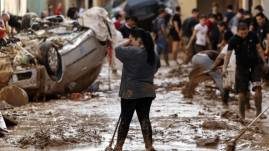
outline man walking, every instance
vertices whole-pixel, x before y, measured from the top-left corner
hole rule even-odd
[[[206,47],[208,43],[210,46],[210,41],[208,35],[208,28],[206,24],[206,18],[207,20],[206,16],[201,16],[199,21],[199,25],[198,23],[194,28],[194,30],[191,38],[187,46],[187,48],[188,50],[195,39],[196,41],[195,40],[194,54],[195,54],[201,51],[206,50]]]
[[[249,101],[249,96],[248,98],[249,90],[249,83],[252,82],[252,88],[255,92],[255,97],[254,97],[256,109],[256,116],[260,115],[262,108],[262,100],[261,81],[262,65],[264,65],[264,69],[268,70],[268,66],[265,60],[264,53],[260,48],[259,41],[255,33],[249,32],[249,26],[245,23],[239,23],[236,35],[231,38],[229,42],[228,51],[226,55],[223,68],[224,77],[227,72],[227,67],[233,50],[235,51],[236,59],[236,77],[235,81],[236,85],[236,89],[239,93],[239,110],[240,116],[243,120],[245,117],[245,109]]]
[[[157,50],[159,54],[163,54],[166,65],[167,66],[169,66],[169,60],[168,39],[167,26],[165,22],[165,18],[167,14],[165,10],[161,8],[159,11],[159,15],[156,19],[155,23],[154,23],[156,27],[157,33],[155,34],[157,34],[155,39],[156,39]]]

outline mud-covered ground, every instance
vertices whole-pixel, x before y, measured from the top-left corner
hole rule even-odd
[[[10,133],[5,137],[0,139],[0,151],[31,151],[36,150],[59,151],[102,151],[107,146],[113,132],[115,124],[120,113],[120,104],[118,95],[120,76],[112,76],[112,91],[108,91],[107,67],[105,65],[98,80],[100,83],[99,90],[94,93],[85,92],[81,95],[63,96],[58,100],[52,100],[45,102],[31,103],[25,106],[17,108],[9,108],[2,110],[3,114],[15,117],[19,124],[15,127],[9,129]],[[215,90],[212,82],[201,83],[193,99],[184,99],[181,91],[187,80],[187,75],[191,67],[187,65],[179,67],[172,65],[172,67],[162,67],[156,75],[157,99],[152,103],[151,117],[154,134],[155,146],[156,150],[179,151],[190,151],[225,150],[225,141],[230,139],[236,135],[250,120],[254,118],[255,110],[250,110],[247,114],[246,123],[238,120],[237,108],[238,104],[235,96],[232,96],[229,109],[223,107],[220,100],[219,92]],[[265,151],[269,151],[269,119],[260,120],[238,141],[237,150]],[[136,116],[134,116],[124,150],[144,150],[142,135],[140,131],[140,127]],[[269,93],[267,88],[263,93],[264,107],[268,104]],[[252,106],[254,109],[254,104],[252,100]]]

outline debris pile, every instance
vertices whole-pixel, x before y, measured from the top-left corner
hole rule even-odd
[[[82,127],[78,129],[76,129],[72,127],[68,127],[68,128],[64,126],[63,127],[59,126],[55,128],[41,128],[37,130],[30,135],[23,136],[23,137],[18,140],[18,145],[22,148],[27,148],[30,146],[34,146],[38,148],[42,149],[48,146],[58,146],[70,144],[81,143],[101,143],[102,139],[102,137],[100,136],[98,131],[94,130],[89,130],[85,128]]]

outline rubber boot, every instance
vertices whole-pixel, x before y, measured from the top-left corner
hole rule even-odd
[[[146,148],[146,151],[157,151],[153,148],[155,147],[149,147],[151,148]]]
[[[116,146],[113,151],[122,151],[123,150],[122,147],[120,147],[116,145]]]
[[[169,61],[169,55],[168,57],[169,54],[168,53],[164,53],[164,58],[166,65],[166,66],[170,66]]]
[[[246,97],[246,93],[240,93],[239,96],[239,113],[241,118],[244,119],[245,119],[245,105]]]
[[[228,105],[229,96],[230,90],[228,89],[224,89],[224,91],[222,95],[222,101],[224,106],[227,107]]]
[[[257,116],[261,113],[262,109],[262,95],[261,88],[256,88],[255,93],[254,99],[255,101],[256,112],[256,116]]]
[[[251,109],[250,100],[250,93],[249,91],[246,95],[245,107],[248,111],[249,110]]]

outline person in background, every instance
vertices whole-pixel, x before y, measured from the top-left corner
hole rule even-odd
[[[228,24],[228,26],[231,30],[233,33],[234,34],[238,33],[237,32],[237,28],[239,23],[243,21],[244,17],[243,19],[244,15],[244,9],[239,9],[236,14],[230,21]]]
[[[264,14],[264,10],[262,6],[261,5],[257,5],[257,7],[256,5],[253,11],[253,16],[252,23],[250,27],[251,32],[252,31],[256,31],[258,29],[256,29],[258,25],[256,18],[256,15],[261,13]],[[264,15],[265,16],[265,20],[268,21],[269,21],[267,17]]]
[[[49,5],[48,8],[48,16],[50,16],[54,15],[53,5]]]
[[[124,22],[124,16],[121,12],[117,12],[119,13],[116,13],[115,18],[116,19],[114,23],[115,28],[118,30],[120,30],[120,29],[122,25],[123,20]]]
[[[184,20],[182,27],[183,35],[187,42],[189,41],[192,35],[195,24],[196,26],[199,22],[199,10],[195,8],[193,9],[192,10],[192,16]]]
[[[126,16],[125,20],[126,20],[125,24],[121,26],[119,30],[122,34],[123,38],[129,38],[130,33],[132,29],[133,30],[136,26],[137,22],[138,21],[136,17],[130,16]]]
[[[72,3],[72,6],[68,9],[67,13],[67,17],[68,17],[73,20],[76,20],[78,17],[78,10],[75,4],[76,3]]]
[[[218,50],[218,44],[220,39],[220,35],[219,30],[217,24],[217,16],[212,14],[210,14],[208,20],[207,18],[206,24],[208,27],[209,31],[208,31],[211,44],[211,46],[212,50]]]
[[[262,66],[266,73],[268,70],[268,65],[265,60],[264,53],[260,48],[259,41],[255,33],[249,31],[249,28],[247,24],[241,21],[238,26],[236,35],[231,38],[228,45],[228,51],[225,57],[223,68],[223,75],[225,76],[227,73],[227,67],[229,63],[233,50],[236,56],[236,75],[235,79],[236,91],[239,92],[239,113],[241,118],[244,119],[245,117],[245,109],[250,108],[249,103],[249,99],[250,89],[249,91],[250,81],[252,84],[252,90],[256,92],[254,97],[256,110],[256,117],[260,114],[262,110],[262,93],[261,80]]]
[[[264,14],[264,10],[262,6],[261,5],[257,5],[254,9],[253,14],[253,16],[257,16],[256,15],[261,13]],[[266,18],[265,16],[266,20],[267,22],[268,20],[267,16]]]
[[[218,45],[218,49],[221,50],[221,51],[215,61],[210,70],[211,71],[215,71],[217,68],[218,67],[223,64],[225,57],[227,53],[228,45],[228,43],[233,34],[227,26],[227,24],[223,21],[222,21],[218,23],[218,27],[220,34],[219,40],[220,38],[220,42]],[[222,101],[224,106],[227,107],[228,105],[229,95],[231,90],[233,90],[235,81],[235,63],[236,65],[235,58],[235,54],[233,53],[231,57],[231,60],[228,66],[228,72],[226,77],[223,77],[223,86]]]
[[[62,15],[63,8],[62,7],[62,3],[58,3],[57,6],[54,11],[54,15]]]
[[[5,38],[9,35],[10,31],[9,30],[8,23],[10,19],[10,15],[7,13],[2,13],[0,20],[0,38],[1,44],[5,44],[6,42]]]
[[[172,44],[172,52],[174,61],[178,64],[179,64],[177,59],[178,55],[178,52],[180,48],[180,44],[181,30],[181,26],[182,26],[181,22],[180,7],[178,7],[180,6],[176,7],[176,11],[172,19],[172,27],[170,31],[170,36],[171,36],[173,41]]]
[[[224,13],[224,17],[223,20],[227,25],[230,21],[235,15],[234,11],[233,6],[234,5],[231,4],[227,5],[226,10],[226,12]]]
[[[219,12],[219,4],[214,2],[212,4],[212,11],[209,15],[209,16],[214,15],[216,18],[217,23],[218,21],[222,21],[223,20],[223,16],[222,13]]]
[[[266,19],[265,15],[262,13],[260,13],[256,15],[256,19],[258,26],[256,27],[256,31],[255,31],[257,35],[259,42],[266,56],[268,56],[269,54],[269,45],[268,47],[269,41],[269,23]]]
[[[233,35],[233,34],[229,28],[228,28],[226,23],[223,21],[218,23],[218,27],[220,34],[220,38],[219,38],[220,40],[220,44],[219,42],[218,47],[220,50],[224,49],[222,48],[228,44],[228,42]]]
[[[194,40],[195,42],[195,47],[193,54],[195,54],[199,52],[208,49],[206,48],[207,44],[211,47],[210,41],[208,35],[208,28],[206,24],[206,21],[207,17],[203,15],[201,15],[199,20],[199,24],[197,24],[194,28],[194,30],[191,38],[186,48],[189,49]],[[209,48],[210,50],[212,49],[210,48]]]
[[[252,25],[253,18],[251,13],[249,12],[251,11],[246,11],[248,10],[244,11],[244,15],[243,20],[242,22],[246,23],[249,27]],[[251,29],[250,28],[250,30],[251,30]]]
[[[167,66],[169,66],[169,57],[168,39],[167,26],[165,22],[165,18],[167,14],[165,10],[166,9],[161,8],[159,11],[159,15],[156,19],[155,25],[157,30],[156,41],[157,50],[159,54],[163,54],[166,65]]]
[[[266,21],[266,18],[264,14],[262,13],[260,13],[256,15],[256,19],[257,25],[255,28],[256,29],[255,32],[256,33],[260,44],[262,49],[263,49],[264,53],[266,57],[268,63],[269,49],[269,21]],[[269,85],[269,74],[267,73],[266,75],[266,72],[263,76],[264,82],[264,86],[268,87]]]
[[[130,36],[129,41],[125,45],[127,46],[120,46],[116,48],[116,57],[123,63],[123,67],[122,76],[119,95],[121,98],[121,120],[119,125],[117,141],[114,151],[122,151],[123,146],[126,138],[128,134],[129,128],[134,112],[136,111],[141,127],[142,132],[145,144],[146,151],[155,151],[153,144],[152,133],[152,129],[150,120],[149,115],[152,102],[156,98],[154,83],[154,75],[157,71],[159,67],[159,63],[158,54],[154,50],[154,44],[151,35],[147,32],[141,29],[136,28],[130,32]]]

